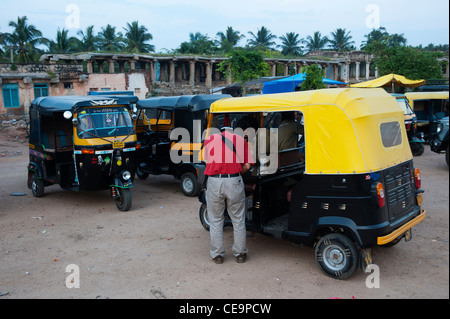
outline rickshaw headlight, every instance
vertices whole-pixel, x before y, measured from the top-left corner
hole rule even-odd
[[[122,174],[122,178],[124,181],[128,181],[131,177],[131,173],[128,171],[123,171]]]

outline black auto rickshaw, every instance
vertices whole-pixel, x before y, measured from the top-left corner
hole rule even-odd
[[[314,247],[315,258],[321,270],[331,278],[342,279],[350,277],[358,266],[364,269],[372,263],[371,248],[377,246],[393,246],[403,238],[410,241],[412,233],[411,228],[425,219],[426,213],[421,207],[423,200],[422,196],[420,171],[414,165],[404,123],[404,115],[396,105],[396,101],[382,89],[341,88],[226,99],[212,103],[206,136],[210,135],[213,127],[230,126],[243,116],[252,115],[259,124],[256,135],[264,136],[271,125],[266,119],[277,113],[291,112],[303,115],[305,147],[304,154],[299,141],[297,147],[272,151],[272,144],[278,145],[270,139],[270,152],[249,141],[256,153],[257,162],[251,174],[243,176],[247,199],[246,225],[247,230]],[[209,229],[208,210],[205,198],[201,193],[199,198],[202,203],[199,212],[200,220],[205,229]],[[278,131],[270,129],[270,136],[278,138]],[[232,225],[228,219],[224,225]],[[257,141],[262,145],[263,138]],[[216,121],[221,117],[225,121]]]
[[[35,197],[43,196],[45,187],[54,184],[59,184],[61,188],[74,191],[87,190],[110,189],[117,208],[122,211],[130,210],[132,199],[130,190],[135,172],[135,152],[138,145],[134,129],[133,116],[130,110],[130,105],[137,102],[137,97],[133,96],[59,96],[57,97],[43,97],[35,99],[30,106],[30,131],[29,142],[30,162],[28,166],[28,185]]]
[[[138,115],[136,126],[137,137],[142,146],[137,153],[137,161],[136,174],[141,179],[145,179],[151,174],[166,174],[171,175],[180,180],[181,189],[186,196],[196,196],[201,188],[198,182],[196,162],[201,146],[201,135],[206,126],[206,121],[211,103],[220,99],[231,97],[230,95],[184,95],[182,96],[156,97],[141,100],[136,104]],[[177,142],[178,149],[174,149],[173,145]],[[181,143],[180,134],[183,139]]]

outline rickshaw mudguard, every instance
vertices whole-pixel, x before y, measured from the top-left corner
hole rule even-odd
[[[123,188],[125,189],[134,187],[134,186],[131,180],[124,182],[117,176],[114,179],[114,184],[110,185],[110,187],[114,187]]]
[[[37,175],[38,178],[41,179],[43,178],[43,173],[42,169],[38,163],[34,162],[30,162],[27,168],[29,172],[32,172]]]

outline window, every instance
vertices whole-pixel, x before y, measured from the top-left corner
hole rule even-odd
[[[73,89],[73,83],[71,82],[64,82],[63,85],[64,85],[64,89]]]
[[[380,127],[380,131],[382,140],[384,147],[390,147],[398,145],[402,143],[402,140],[401,127],[399,122],[388,122],[386,123],[382,123]]]
[[[17,83],[13,84],[3,84],[2,86],[3,98],[4,106],[5,108],[20,107],[19,94],[19,88]]]
[[[133,123],[131,119],[130,114],[125,107],[108,107],[104,108],[92,108],[83,110],[79,113],[77,129],[79,138],[106,137],[114,137],[128,135],[133,131]]]
[[[48,84],[34,84],[34,94],[35,98],[46,96],[48,96]]]

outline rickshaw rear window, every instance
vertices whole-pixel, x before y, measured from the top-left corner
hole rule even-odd
[[[401,127],[399,122],[389,122],[385,123],[380,124],[380,131],[383,145],[387,148],[398,145],[402,144],[402,140]]]
[[[123,136],[132,133],[133,125],[130,114],[125,107],[107,107],[105,108],[92,108],[81,110],[78,115],[78,121],[77,130],[79,138],[108,137]]]

